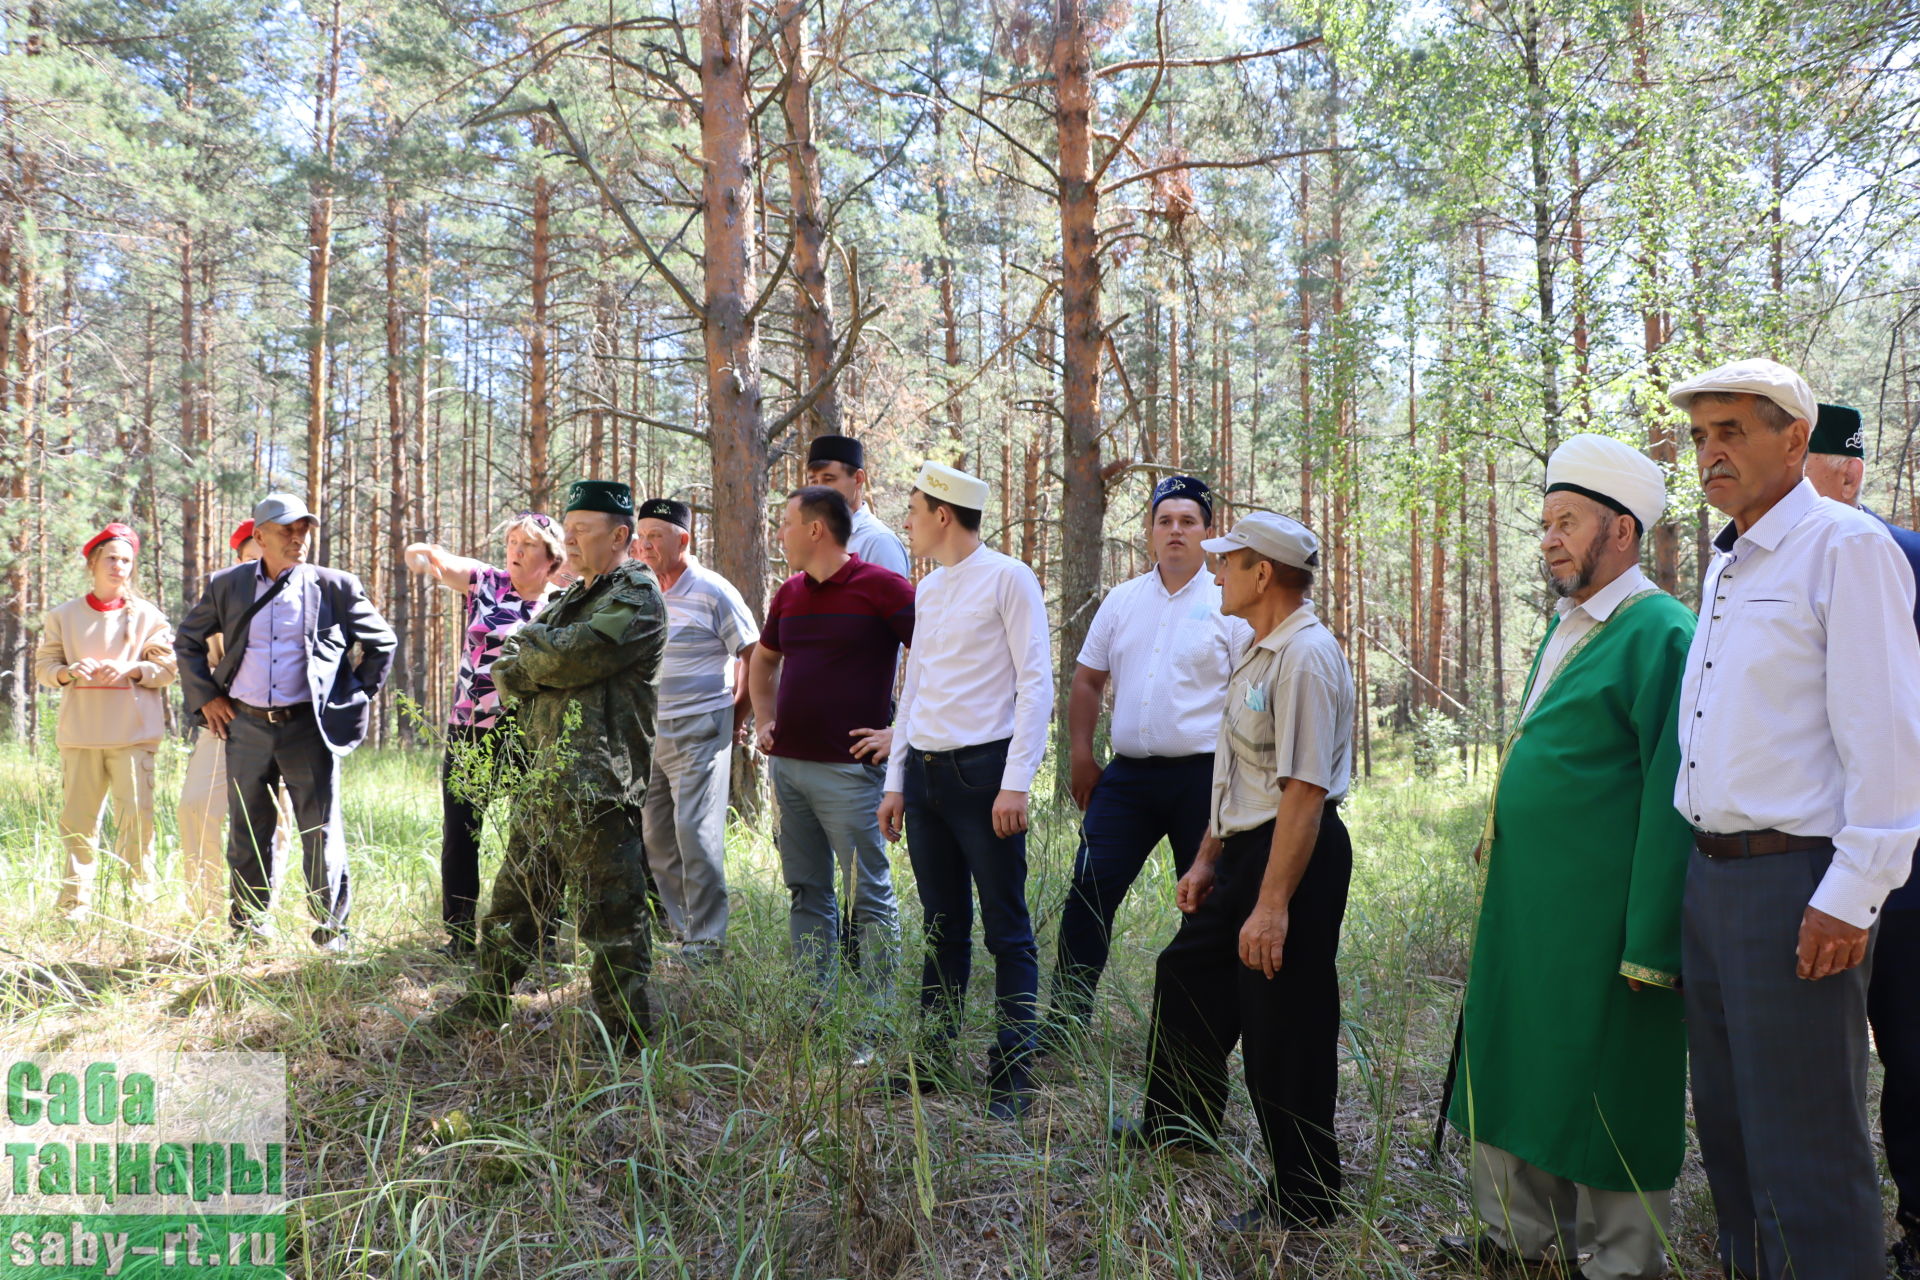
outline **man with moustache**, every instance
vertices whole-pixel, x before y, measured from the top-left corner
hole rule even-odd
[[[1905,885],[1888,896],[1882,910],[1867,999],[1867,1015],[1883,1068],[1880,1119],[1886,1162],[1897,1188],[1896,1223],[1899,1234],[1889,1250],[1889,1273],[1901,1280],[1920,1280],[1920,874],[1910,873]],[[1864,481],[1865,436],[1860,414],[1853,407],[1819,404],[1806,467],[1806,477],[1820,495],[1867,512],[1881,521],[1916,575],[1920,578],[1920,533],[1891,524],[1860,502]],[[1916,625],[1920,627],[1920,608],[1916,608]]]
[[[614,481],[575,481],[562,520],[567,567],[580,577],[510,638],[493,667],[495,688],[511,700],[535,783],[517,801],[507,851],[478,931],[477,971],[471,991],[440,1016],[446,1024],[499,1026],[510,1020],[513,987],[528,968],[566,887],[577,895],[579,937],[592,948],[591,993],[597,1013],[616,1046],[642,1047],[650,1030],[650,926],[641,827],[655,740],[656,686],[667,636],[667,609],[653,571],[631,555],[636,519],[629,486]]]
[[[1051,1038],[1089,1025],[1095,988],[1106,964],[1115,914],[1151,854],[1163,839],[1169,844],[1176,881],[1188,871],[1206,831],[1215,747],[1228,678],[1252,635],[1245,621],[1220,613],[1220,589],[1206,569],[1201,543],[1213,532],[1212,494],[1204,482],[1190,476],[1167,476],[1150,493],[1147,534],[1155,564],[1148,572],[1116,587],[1101,601],[1078,657],[1068,708],[1072,798],[1084,814],[1079,848],[1062,912],[1054,975]],[[1112,758],[1103,768],[1094,757],[1094,732],[1108,687],[1113,690]]]
[[[1667,1272],[1663,1240],[1685,1142],[1685,1036],[1680,985],[1680,909],[1692,834],[1671,805],[1678,755],[1676,707],[1695,615],[1648,580],[1639,565],[1643,533],[1666,509],[1665,479],[1656,463],[1621,441],[1585,433],[1563,442],[1547,462],[1540,545],[1558,604],[1527,681],[1519,723],[1503,754],[1482,849],[1488,865],[1466,994],[1459,1074],[1450,1120],[1473,1142],[1471,1193],[1484,1236],[1443,1238],[1442,1251],[1456,1260],[1538,1265],[1554,1251],[1586,1280],[1651,1280]]]
[[[1252,511],[1202,548],[1219,556],[1220,609],[1247,622],[1254,638],[1232,671],[1216,745],[1207,836],[1177,890],[1181,927],[1157,960],[1144,1119],[1115,1118],[1113,1137],[1124,1146],[1206,1145],[1217,1139],[1228,1094],[1227,1066],[1236,1041],[1241,1046],[1245,1079],[1271,1168],[1264,1196],[1256,1205],[1216,1224],[1226,1234],[1318,1228],[1340,1214],[1342,1177],[1335,1125],[1340,1007],[1337,951],[1353,863],[1352,842],[1337,810],[1351,783],[1355,691],[1339,642],[1318,618],[1309,597],[1320,559],[1318,538],[1301,523],[1275,513]]]
[[[1717,537],[1683,683],[1675,806],[1695,830],[1684,901],[1682,956],[1697,1132],[1718,1218],[1721,1261],[1730,1273],[1768,1280],[1878,1280],[1884,1269],[1882,1209],[1866,1116],[1868,979],[1872,945],[1885,900],[1907,877],[1920,824],[1920,644],[1914,628],[1914,574],[1886,530],[1869,515],[1821,498],[1802,473],[1818,408],[1799,375],[1772,360],[1745,360],[1673,385],[1669,398],[1685,411],[1706,499],[1731,519]]]
[[[299,826],[310,909],[320,922],[311,934],[314,944],[331,953],[346,950],[351,891],[339,791],[341,762],[366,737],[373,700],[385,681],[398,641],[353,574],[308,563],[308,544],[319,522],[296,495],[268,494],[251,512],[262,556],[214,574],[175,636],[186,712],[225,743],[229,798],[228,860],[233,878],[229,922],[236,937],[247,941],[261,932],[274,868],[275,786],[284,781]],[[214,638],[224,637],[224,654],[212,661]]]

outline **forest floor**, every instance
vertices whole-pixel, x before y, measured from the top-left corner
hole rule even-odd
[[[653,1050],[625,1060],[609,1057],[570,944],[523,985],[510,1031],[443,1039],[426,1022],[464,989],[465,966],[437,954],[438,760],[427,752],[361,751],[344,770],[358,942],[344,959],[314,950],[292,891],[277,906],[278,940],[249,952],[195,944],[180,896],[136,912],[118,880],[103,883],[96,919],[80,927],[56,922],[58,771],[50,751],[0,750],[0,1027],[9,1046],[262,1051],[283,1054],[287,1065],[291,1274],[325,1280],[707,1277],[1438,1277],[1460,1275],[1429,1256],[1441,1232],[1468,1230],[1459,1137],[1436,1168],[1427,1156],[1471,931],[1475,884],[1466,852],[1478,828],[1481,783],[1392,760],[1358,786],[1346,810],[1357,859],[1344,935],[1340,1131],[1352,1213],[1325,1233],[1226,1243],[1209,1224],[1250,1204],[1262,1172],[1252,1120],[1239,1082],[1219,1154],[1139,1159],[1109,1147],[1108,1115],[1137,1113],[1153,959],[1176,919],[1164,850],[1124,906],[1093,1034],[1042,1064],[1037,1106],[1019,1126],[984,1119],[981,1092],[888,1099],[872,1086],[900,1063],[898,1035],[882,1034],[880,1062],[855,1068],[854,1053],[876,1017],[911,1026],[912,980],[879,1012],[852,995],[818,1001],[787,963],[786,898],[766,818],[730,826],[731,946],[723,964],[694,970],[659,953],[654,988],[663,1023]],[[1071,810],[1047,809],[1030,840],[1030,887],[1045,974],[1076,836]],[[1712,1275],[1709,1200],[1691,1151],[1678,1193],[1673,1247],[1686,1277]],[[977,1070],[990,1036],[992,959],[978,949],[965,1045]],[[919,935],[918,907],[904,855],[894,859],[910,956]],[[168,746],[159,793],[176,796],[184,753]],[[176,849],[171,804],[162,803],[160,844],[170,876]]]

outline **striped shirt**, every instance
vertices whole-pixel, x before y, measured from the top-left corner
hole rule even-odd
[[[660,672],[658,718],[663,719],[709,713],[731,706],[735,700],[734,658],[758,640],[758,625],[736,587],[689,556],[684,571],[665,595],[670,629]]]

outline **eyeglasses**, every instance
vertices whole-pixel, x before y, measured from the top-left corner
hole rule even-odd
[[[557,527],[557,522],[551,517],[543,513],[528,511],[523,511],[516,516],[516,521],[521,520],[531,521],[535,526],[544,530]]]

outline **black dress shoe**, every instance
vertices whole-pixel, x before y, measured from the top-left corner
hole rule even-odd
[[[1894,1242],[1888,1250],[1888,1275],[1896,1280],[1920,1280],[1920,1234],[1909,1231]]]
[[[1033,1103],[1033,1094],[1029,1089],[1021,1088],[995,1089],[990,1094],[986,1110],[988,1118],[1006,1122],[1017,1121],[1026,1115]]]
[[[1123,1150],[1142,1152],[1167,1151],[1201,1152],[1210,1149],[1195,1137],[1163,1135],[1156,1138],[1150,1135],[1143,1121],[1131,1117],[1113,1116],[1110,1120],[1109,1132],[1112,1143]]]
[[[910,1063],[910,1068],[903,1068],[887,1074],[880,1082],[879,1087],[882,1092],[897,1096],[905,1096],[916,1092],[923,1095],[958,1091],[964,1087],[964,1080],[951,1061],[914,1057]]]

